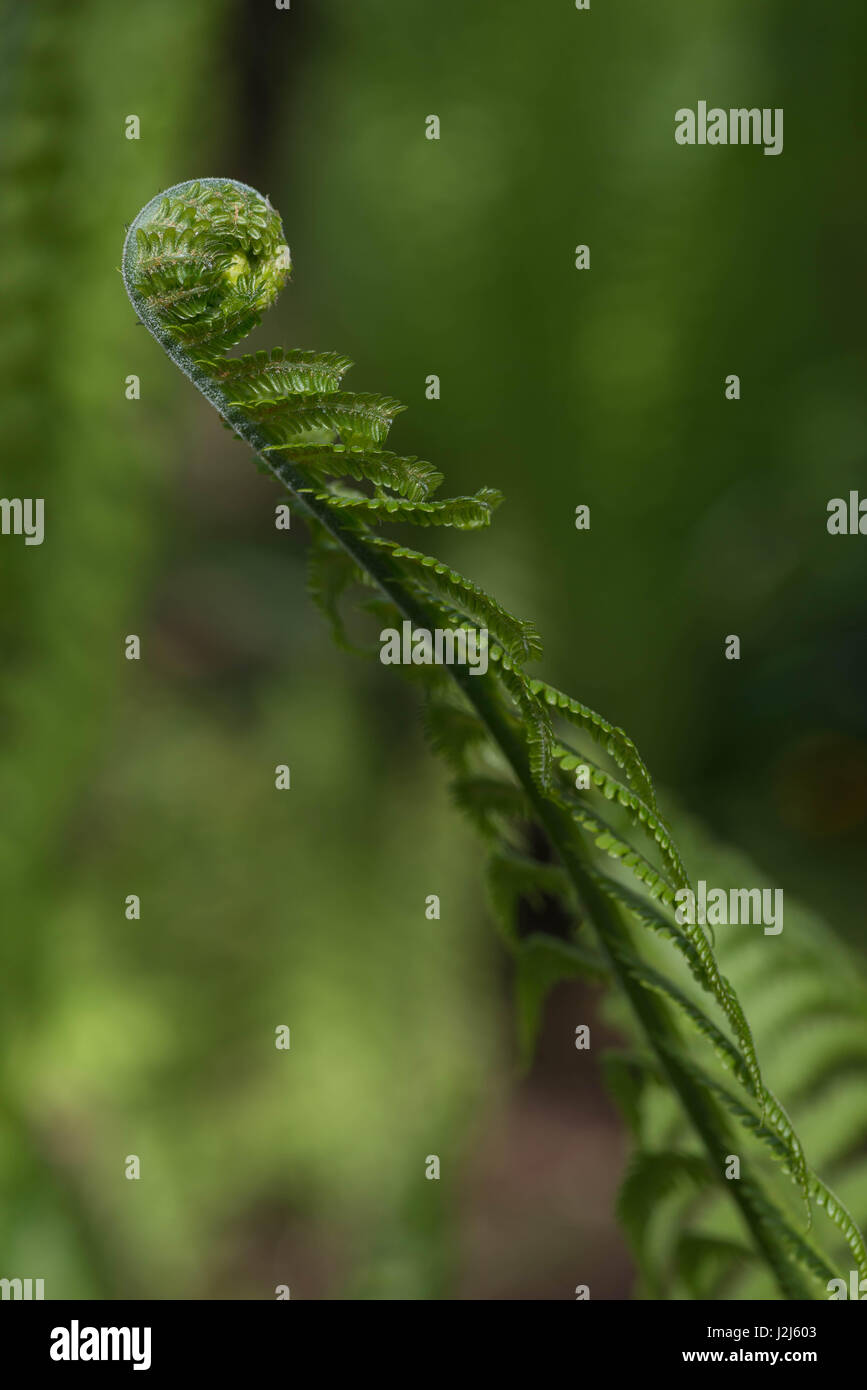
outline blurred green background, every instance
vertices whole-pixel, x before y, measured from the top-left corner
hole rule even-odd
[[[481,856],[420,736],[413,695],[386,670],[337,652],[304,591],[304,526],[274,530],[275,490],[133,319],[117,269],[125,225],[157,190],[200,174],[235,176],[267,192],[284,217],[296,277],[254,341],[346,351],[357,364],[347,385],[404,400],[391,442],[442,467],[450,493],[497,485],[508,498],[489,535],[443,539],[439,551],[543,630],[548,676],[630,730],[662,787],[662,806],[678,804],[861,949],[867,866],[867,541],[827,536],[826,502],[864,486],[864,207],[858,57],[867,36],[865,7],[794,0],[629,0],[579,13],[569,1],[293,0],[290,12],[238,0],[5,4],[2,9],[2,494],[46,498],[45,545],[0,538],[0,846],[2,1038],[0,1276],[45,1277],[47,1297],[272,1298],[278,1283],[300,1298],[568,1298],[579,1281],[596,1297],[628,1297],[633,1267],[610,1210],[627,1143],[597,1075],[576,1074],[574,1022],[597,1017],[595,1000],[576,985],[554,991],[532,1074],[516,1076],[509,972],[485,908]],[[697,102],[785,108],[785,153],[675,146],[674,109]],[[274,791],[273,768],[291,765],[292,792]],[[142,661],[124,660],[125,634],[141,635]],[[442,1182],[423,1180],[427,1154],[441,1156]],[[724,400],[726,374],[741,375],[742,400]],[[574,269],[575,244],[591,245],[590,272]],[[576,504],[591,505],[591,531],[574,530]],[[723,659],[727,634],[741,636],[741,662]],[[274,1049],[276,1025],[291,1026],[291,1052]],[[441,921],[425,920],[427,894],[442,896]],[[127,374],[141,376],[141,401],[124,399]],[[125,920],[124,899],[141,895],[141,921]],[[126,1155],[141,1157],[141,1181],[124,1179]],[[441,400],[425,400],[428,374],[441,376]],[[430,113],[441,117],[441,140],[423,138]],[[124,138],[126,115],[139,115],[141,139]]]

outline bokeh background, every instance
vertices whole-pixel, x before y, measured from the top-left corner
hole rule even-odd
[[[583,986],[553,991],[532,1070],[517,1070],[510,971],[485,907],[481,852],[421,739],[412,693],[383,668],[338,652],[304,591],[304,527],[274,531],[275,490],[133,319],[118,272],[124,226],[158,189],[200,174],[230,175],[264,190],[284,216],[296,277],[255,340],[348,352],[351,389],[386,391],[407,403],[391,442],[440,466],[453,493],[496,484],[508,497],[489,534],[441,539],[440,551],[543,630],[546,673],[635,736],[677,825],[699,823],[708,858],[687,867],[711,880],[714,844],[747,850],[760,875],[823,917],[860,955],[867,870],[867,540],[827,536],[826,502],[867,484],[865,464],[863,96],[864,6],[795,0],[626,0],[578,14],[568,0],[292,0],[291,10],[237,0],[7,4],[0,53],[2,494],[46,497],[45,545],[0,538],[0,1030],[0,1275],[45,1277],[47,1297],[271,1298],[278,1283],[300,1298],[569,1298],[580,1281],[598,1298],[630,1296],[634,1266],[611,1209],[628,1145],[596,1066],[576,1065],[574,1023],[593,1020],[595,1050],[614,1034]],[[677,148],[672,114],[698,101],[785,108],[785,153]],[[273,767],[291,764],[292,792],[274,791]],[[125,634],[141,635],[142,661],[124,660]],[[427,1153],[442,1158],[441,1183],[423,1180]],[[591,245],[591,271],[574,270],[575,244]],[[591,505],[590,533],[574,530],[576,504]],[[726,374],[741,375],[742,400],[724,400]],[[723,659],[727,634],[741,636],[741,662]],[[126,1155],[141,1157],[141,1181],[124,1180]],[[124,399],[128,373],[141,376],[142,400]],[[291,1052],[272,1045],[279,1023],[291,1026]],[[141,895],[141,921],[125,920],[124,899]],[[441,895],[441,921],[425,920],[428,893]],[[441,376],[441,400],[424,399],[427,374]],[[429,113],[441,117],[440,142],[423,138]],[[124,138],[126,115],[140,116],[141,139]]]

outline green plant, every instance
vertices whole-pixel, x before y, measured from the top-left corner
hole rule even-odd
[[[637,1230],[639,1209],[678,1183],[722,1182],[785,1297],[810,1297],[839,1271],[800,1229],[797,1215],[766,1191],[761,1151],[780,1161],[801,1194],[808,1216],[814,1202],[830,1215],[860,1274],[867,1278],[867,1249],[852,1216],[810,1168],[786,1112],[765,1084],[745,1013],[702,928],[674,920],[675,893],[690,883],[645,765],[630,737],[595,712],[525,671],[526,663],[542,654],[537,631],[449,566],[373,531],[382,522],[471,529],[488,524],[501,495],[485,487],[472,497],[434,498],[441,476],[427,463],[382,448],[399,403],[388,397],[345,393],[340,382],[350,363],[336,354],[276,349],[233,358],[227,354],[258,322],[290,277],[290,258],[279,216],[257,191],[231,180],[203,179],[178,185],[148,202],[129,229],[123,256],[123,280],[139,318],[268,472],[281,483],[312,530],[311,591],[341,642],[348,642],[339,602],[354,585],[365,591],[362,607],[392,625],[408,619],[414,628],[487,628],[491,666],[483,675],[464,666],[411,668],[424,681],[428,735],[455,770],[455,797],[491,845],[490,892],[516,960],[525,1040],[529,1042],[542,995],[551,982],[574,973],[616,981],[647,1051],[640,1066],[664,1079],[702,1150],[702,1157],[671,1147],[640,1158],[623,1195],[624,1218]],[[577,926],[567,941],[541,934],[522,937],[515,926],[520,900],[559,900]],[[635,946],[636,925],[673,945],[685,970],[654,964]],[[750,1151],[739,1181],[725,1181],[726,1159],[735,1149],[731,1120],[746,1130]],[[711,1046],[708,1066],[697,1064],[684,1044],[673,1014],[693,1025]],[[629,1103],[637,1098],[637,1062],[609,1068],[615,1089]],[[602,748],[613,766],[606,770],[565,738],[566,725]],[[527,824],[544,833],[555,862],[541,862],[527,852]],[[648,841],[644,853],[625,838],[623,821]],[[590,790],[577,790],[571,773],[586,767]],[[705,1009],[699,993],[710,995],[721,1021]],[[612,820],[599,814],[598,804],[611,806]]]
[[[806,1151],[859,1217],[867,1210],[867,1024],[864,1007],[865,983],[857,961],[824,923],[787,895],[784,934],[770,944],[749,925],[728,925],[717,944],[722,967],[737,979],[739,996],[762,1047],[762,1064],[791,1107]],[[773,1297],[774,1289],[768,1271],[744,1247],[735,1212],[724,1192],[706,1185],[697,1149],[681,1108],[644,1047],[620,999],[613,993],[607,996],[607,1013],[636,1045],[610,1053],[602,1060],[636,1142],[636,1152],[623,1187],[618,1213],[634,1245],[647,1293],[657,1297]],[[756,869],[743,855],[722,848],[679,814],[679,837],[691,862],[700,863],[714,883],[731,886],[756,880]],[[665,941],[651,939],[644,944],[652,964],[664,969]],[[673,1163],[663,1161],[673,1151]]]

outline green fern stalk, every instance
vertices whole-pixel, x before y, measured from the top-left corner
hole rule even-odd
[[[456,796],[492,844],[491,887],[520,964],[527,950],[510,920],[522,895],[562,896],[575,922],[592,926],[599,946],[534,937],[534,961],[548,953],[548,969],[616,980],[649,1047],[654,1069],[666,1078],[704,1151],[705,1163],[683,1159],[683,1171],[708,1173],[736,1203],[757,1250],[786,1298],[817,1297],[816,1283],[837,1273],[766,1191],[751,1165],[740,1181],[724,1181],[725,1162],[734,1145],[732,1117],[780,1160],[808,1206],[814,1201],[831,1215],[862,1277],[867,1277],[867,1250],[853,1219],[807,1166],[799,1141],[780,1104],[764,1085],[747,1019],[700,926],[678,926],[671,914],[675,891],[689,882],[669,828],[658,809],[652,780],[632,740],[603,717],[523,670],[542,651],[534,626],[515,617],[473,583],[435,558],[377,535],[373,528],[387,521],[472,529],[488,524],[501,497],[486,488],[471,497],[433,499],[442,477],[429,463],[382,448],[399,405],[390,397],[346,393],[340,386],[350,362],[337,354],[276,350],[232,358],[226,354],[251,331],[288,281],[292,265],[280,218],[264,196],[233,180],[203,179],[180,184],[153,198],[129,226],[121,273],[138,318],[290,497],[312,531],[311,590],[340,641],[347,642],[339,603],[350,587],[362,586],[370,610],[429,631],[446,624],[489,630],[491,666],[483,676],[462,666],[413,668],[428,683],[427,732],[457,773]],[[643,962],[633,939],[635,925],[663,936],[681,953],[695,982],[721,1012],[721,1027],[667,975]],[[674,1020],[677,1014],[700,1032],[730,1074],[733,1090],[696,1067]],[[545,831],[558,865],[542,864],[521,854],[521,826],[528,819]],[[554,719],[598,743],[623,779],[577,752],[554,727]],[[600,799],[631,824],[648,848],[639,850],[598,812]],[[590,792],[578,793],[570,775],[581,762],[589,768]],[[485,749],[500,761],[495,773],[477,757]]]

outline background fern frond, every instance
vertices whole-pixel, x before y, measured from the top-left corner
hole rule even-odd
[[[818,1285],[813,1296],[826,1298],[825,1285],[832,1276],[847,1279],[849,1268],[864,1269],[864,1246],[858,1219],[867,1213],[867,1164],[863,1149],[865,1102],[855,1098],[867,1095],[863,1035],[855,1020],[864,1021],[863,979],[838,941],[816,919],[787,897],[785,924],[785,950],[750,926],[727,927],[720,943],[722,962],[738,976],[740,996],[763,1054],[763,1069],[787,1096],[791,1119],[782,1109],[773,1092],[765,1086],[761,1110],[752,1086],[732,1090],[731,1073],[716,1075],[692,1057],[686,1061],[704,1089],[714,1093],[739,1126],[745,1142],[736,1141],[731,1151],[741,1157],[741,1184],[764,1171],[764,1156],[788,1169],[803,1197],[805,1185],[814,1211],[825,1211],[839,1244],[828,1238],[825,1221],[813,1222],[812,1240],[805,1236],[803,1206],[769,1203],[765,1195],[756,1198],[762,1221],[775,1229],[788,1254]],[[684,1203],[667,1212],[657,1263],[670,1296],[690,1272],[681,1268],[679,1251],[686,1234],[705,1242],[742,1243],[728,1204],[712,1191],[698,1204]],[[667,1143],[683,1143],[690,1133],[666,1091],[663,1077],[645,1055],[633,1059],[631,1074],[645,1078],[634,1098],[637,1133],[665,1134]],[[736,1252],[706,1287],[705,1297],[771,1297],[767,1273],[750,1258],[737,1259]],[[741,858],[730,854],[723,859],[704,837],[697,837],[691,853],[710,866],[718,883],[754,881],[756,871]],[[805,1154],[826,1171],[833,1193],[828,1207],[820,1189],[827,1185],[806,1162]],[[642,901],[631,894],[630,910],[637,918]],[[694,969],[689,976],[701,989],[707,987]]]
[[[522,788],[515,784],[496,777],[475,775],[456,778],[452,784],[452,792],[455,802],[475,824],[482,834],[495,840],[500,838],[499,820],[528,822],[531,818],[530,805]]]
[[[354,585],[365,585],[369,581],[345,550],[336,543],[322,527],[312,527],[308,561],[308,592],[328,623],[335,641],[343,650],[358,651],[357,647],[350,641],[339,607],[341,598]]]
[[[684,1285],[690,1297],[694,1299],[712,1299],[720,1285],[732,1271],[753,1263],[755,1259],[754,1253],[740,1241],[687,1231],[677,1240],[674,1250],[674,1274]]]
[[[633,1156],[621,1187],[617,1203],[618,1216],[632,1243],[640,1268],[652,1279],[652,1267],[647,1263],[646,1248],[649,1226],[669,1195],[686,1187],[690,1192],[708,1187],[713,1179],[707,1161],[702,1155],[675,1150],[638,1150]]]
[[[518,941],[514,948],[517,1030],[520,1062],[525,1069],[530,1065],[544,1005],[551,988],[565,979],[579,978],[598,983],[610,983],[610,973],[598,953],[581,942],[559,940],[543,933],[534,933]]]
[[[484,726],[471,710],[453,700],[432,698],[427,702],[424,713],[424,726],[432,747],[459,773],[463,773],[466,769],[468,751],[485,743],[487,736]]]

